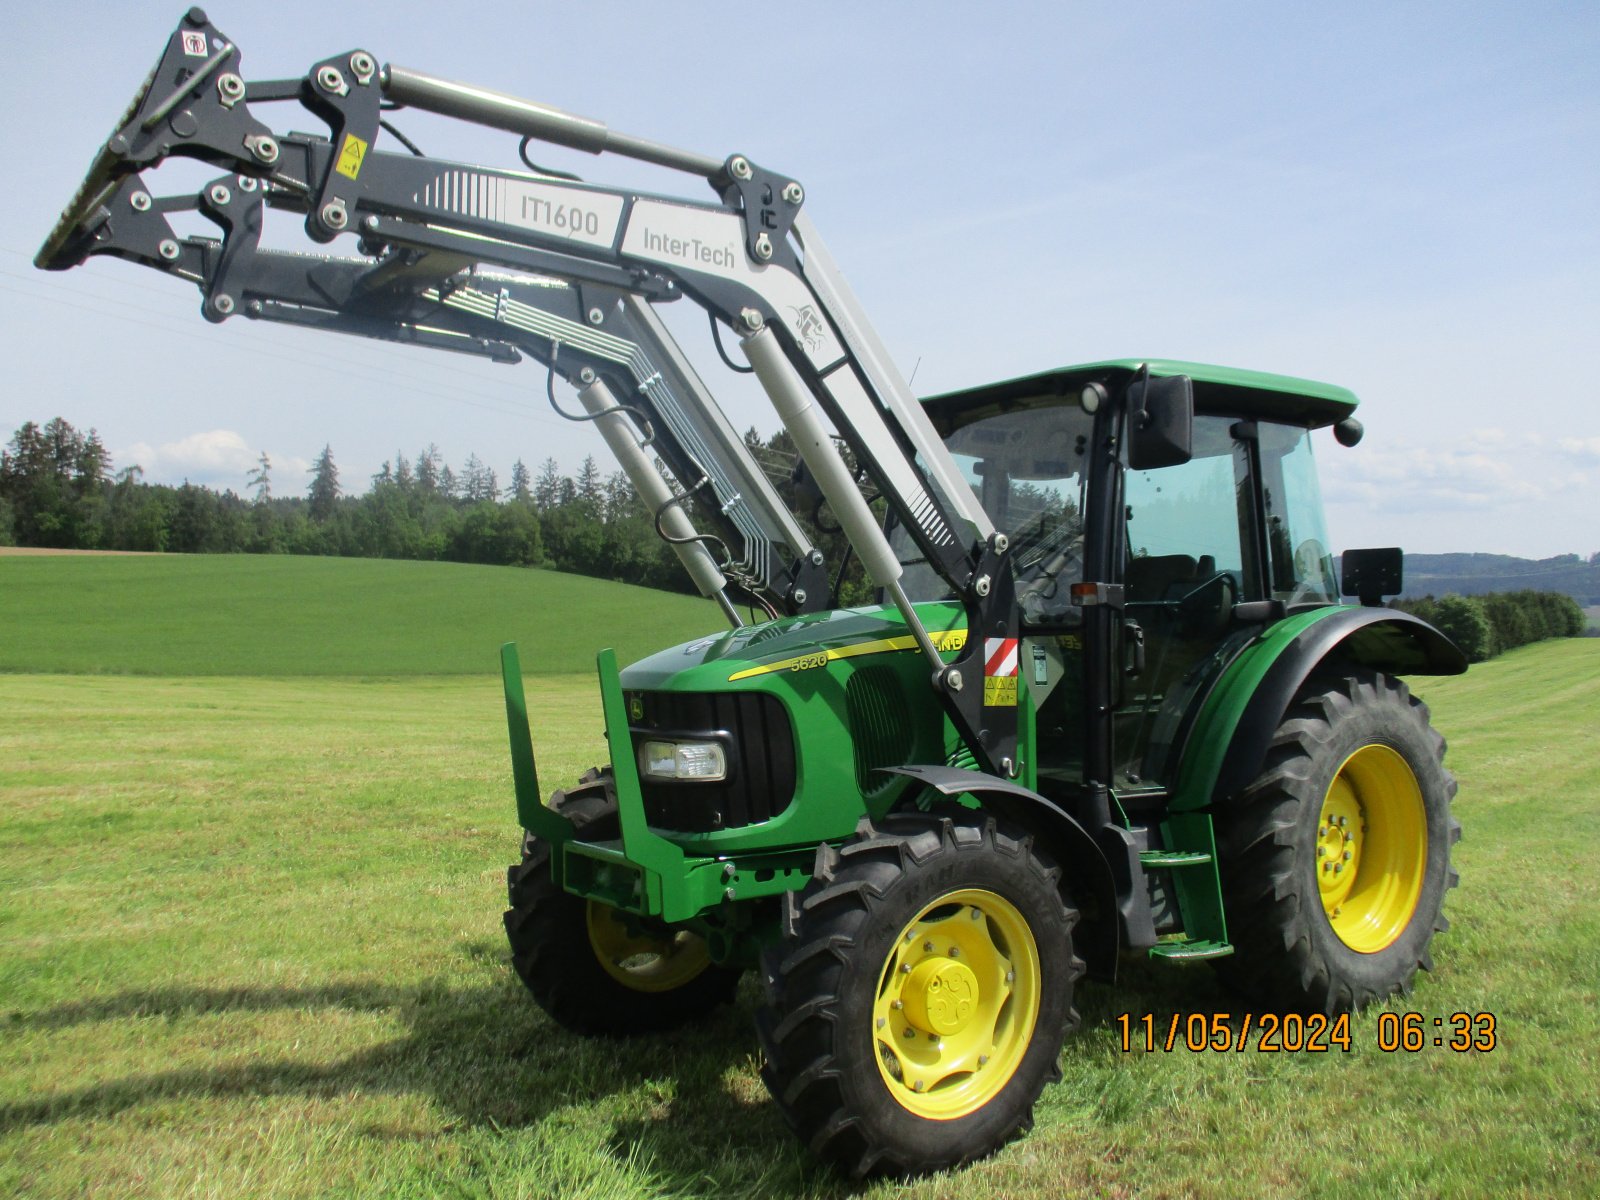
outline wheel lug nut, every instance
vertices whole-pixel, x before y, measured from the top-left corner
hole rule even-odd
[[[883,1017],[879,1017],[876,1021],[876,1029],[883,1029],[887,1023],[887,1019]]]
[[[1325,861],[1323,864],[1323,869],[1324,873],[1325,873],[1331,870],[1334,865],[1330,862]]]
[[[987,1064],[989,1057],[988,1055],[980,1055],[978,1059],[978,1066],[981,1067]]]
[[[916,1034],[914,1029],[908,1028],[905,1031],[904,1035],[907,1039],[911,1039],[915,1038]]]
[[[902,1000],[898,999],[891,1002],[891,1009],[898,1011],[903,1009],[904,1005]]]
[[[1325,825],[1321,825],[1318,830],[1318,838],[1326,837],[1328,832],[1328,827]]]
[[[1321,858],[1325,857],[1326,851],[1325,847],[1319,845],[1316,849],[1316,857]]]
[[[909,963],[903,963],[900,969],[902,973],[909,973],[913,969]]]
[[[1334,865],[1334,872],[1336,875],[1342,873],[1344,866],[1342,862]]]
[[[952,946],[949,951],[948,956],[953,959],[960,957],[960,951],[958,947]]]
[[[914,1090],[921,1093],[925,1088],[925,1083],[921,1080],[916,1080],[913,1085]]]
[[[1342,816],[1338,818],[1338,824],[1340,828],[1344,828],[1348,826],[1348,818],[1343,816]]]
[[[1015,970],[1008,970],[1005,976],[1005,983],[1011,983],[1015,981]]]
[[[934,948],[934,943],[930,940],[923,943],[923,950],[926,952],[931,952]]]
[[[1345,862],[1351,861],[1352,857],[1352,852],[1348,849],[1343,852],[1342,860]]]

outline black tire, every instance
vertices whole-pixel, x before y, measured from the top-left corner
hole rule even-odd
[[[1045,1084],[1059,1078],[1057,1060],[1063,1037],[1078,1022],[1071,998],[1084,964],[1073,955],[1071,933],[1078,914],[1063,900],[1059,870],[1023,830],[964,809],[959,815],[892,814],[876,824],[864,820],[843,848],[820,847],[814,877],[792,905],[783,940],[766,956],[767,1001],[757,1019],[766,1061],[762,1077],[788,1124],[814,1154],[854,1177],[875,1173],[907,1175],[947,1168],[987,1155],[1032,1126],[1032,1108]],[[963,963],[988,983],[964,993],[968,1025],[920,1040],[908,1014],[918,1007],[923,1023],[938,1024],[926,997],[962,997],[965,982],[927,982],[959,957],[952,946],[965,928],[977,942]],[[908,1076],[926,1073],[935,1078],[924,1094]],[[899,1057],[901,1051],[934,1059],[926,1068]],[[909,1108],[944,1105],[947,1114],[936,1118]],[[921,978],[922,1000],[903,1001]],[[986,959],[983,938],[1003,953]],[[984,1064],[1002,1069],[985,1078]],[[994,1056],[972,1056],[985,1045]]]
[[[525,835],[522,861],[508,870],[509,908],[503,916],[515,970],[539,1004],[560,1025],[580,1034],[621,1037],[664,1031],[703,1018],[733,997],[740,972],[709,962],[679,986],[646,990],[626,983],[602,963],[591,930],[591,902],[556,887],[551,874],[549,845],[531,835]],[[607,778],[591,770],[577,789],[553,794],[550,806],[572,821],[583,836],[595,840],[617,836],[617,808]],[[663,948],[681,948],[690,935],[659,929]],[[595,905],[597,920],[613,911]]]
[[[1233,955],[1213,963],[1227,984],[1262,1010],[1335,1013],[1351,1011],[1411,988],[1417,969],[1431,970],[1430,941],[1449,926],[1442,912],[1444,894],[1458,882],[1449,857],[1461,829],[1449,811],[1457,784],[1443,765],[1445,741],[1430,725],[1428,710],[1398,679],[1360,668],[1342,679],[1316,678],[1298,696],[1275,733],[1262,772],[1244,792],[1219,808],[1216,819],[1220,869]],[[1359,810],[1359,820],[1348,825],[1331,813]],[[1415,907],[1406,909],[1413,886]]]

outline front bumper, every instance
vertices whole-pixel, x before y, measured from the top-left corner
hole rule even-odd
[[[500,649],[518,816],[523,829],[552,845],[551,863],[556,882],[568,891],[626,911],[670,922],[689,921],[719,907],[799,889],[809,880],[816,851],[793,848],[710,857],[688,853],[677,842],[649,828],[614,650],[604,648],[597,656],[597,668],[621,837],[605,841],[577,841],[571,822],[544,805],[539,788],[519,657],[513,642]]]

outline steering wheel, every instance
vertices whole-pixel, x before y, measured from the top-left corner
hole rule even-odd
[[[1296,584],[1285,602],[1287,608],[1301,604],[1330,601],[1323,586],[1323,565],[1327,552],[1316,538],[1309,538],[1302,541],[1295,551],[1293,556]]]

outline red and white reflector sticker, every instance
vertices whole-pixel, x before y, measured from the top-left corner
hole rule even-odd
[[[987,638],[985,642],[985,663],[984,704],[988,706],[1013,706],[1017,705],[1018,638]]]

